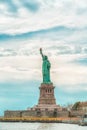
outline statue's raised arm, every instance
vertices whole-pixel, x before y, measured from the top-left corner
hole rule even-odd
[[[44,56],[42,52],[42,48],[40,48],[40,53],[43,59],[43,55]]]

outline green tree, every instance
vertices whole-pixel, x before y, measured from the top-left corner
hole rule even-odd
[[[77,102],[73,105],[72,110],[78,110],[78,109],[80,102]]]

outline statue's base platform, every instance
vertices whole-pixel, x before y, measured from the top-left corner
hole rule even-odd
[[[54,105],[56,104],[52,105],[44,104],[45,105],[41,104],[39,105],[37,105],[33,107],[34,110],[38,109],[42,111],[46,111],[46,110],[51,111],[58,110],[56,111],[61,111],[62,109],[63,108],[58,105]]]

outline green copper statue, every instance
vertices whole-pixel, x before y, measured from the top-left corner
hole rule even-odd
[[[51,83],[50,78],[50,69],[51,65],[49,61],[47,56],[45,55],[43,55],[42,50],[40,47],[40,53],[42,57],[43,62],[42,67],[43,81],[43,83],[47,83],[47,84]]]

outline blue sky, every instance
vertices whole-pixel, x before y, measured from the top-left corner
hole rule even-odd
[[[51,79],[54,84],[55,88],[55,95],[57,104],[64,105],[77,102],[75,101],[87,101],[87,42],[87,21],[86,23],[87,15],[87,1],[85,0],[31,0],[0,0],[0,115],[3,115],[4,110],[9,110],[27,109],[27,107],[32,107],[38,103],[39,93],[39,87],[42,81],[42,77],[41,68],[42,62],[41,57],[39,53],[39,48],[42,47],[43,49],[43,53],[48,56],[51,63]]]

